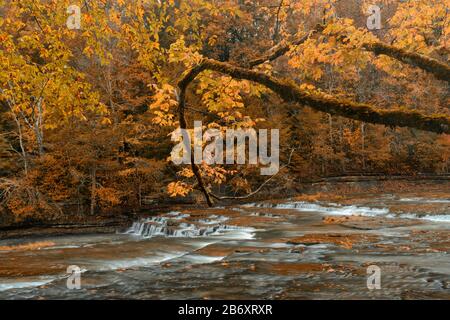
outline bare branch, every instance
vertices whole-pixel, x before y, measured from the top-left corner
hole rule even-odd
[[[283,165],[277,173],[273,175],[262,183],[256,190],[244,196],[235,197],[231,196],[218,196],[213,193],[210,193],[211,196],[217,200],[242,200],[250,198],[255,195],[262,190],[264,186],[268,184],[272,179],[278,175],[281,171],[282,170],[290,165],[295,148],[293,150],[292,148],[287,164]]]

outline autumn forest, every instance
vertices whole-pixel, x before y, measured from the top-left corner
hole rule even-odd
[[[0,225],[58,220],[61,216],[90,216],[138,211],[150,203],[191,200],[195,203],[219,205],[225,200],[251,198],[257,191],[264,196],[289,194],[299,182],[346,176],[395,176],[448,175],[450,170],[450,0],[375,1],[313,0],[143,0],[135,1],[113,0],[0,0]],[[191,129],[196,120],[202,121],[205,128],[274,128],[280,130],[280,172],[272,177],[260,176],[258,165],[174,165],[170,160],[172,146],[171,133],[178,128]]]

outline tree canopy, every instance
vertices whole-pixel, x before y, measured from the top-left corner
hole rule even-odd
[[[376,3],[380,8],[381,28],[372,29],[367,26],[373,1],[305,0],[144,0],[134,1],[112,0],[0,0],[0,199],[4,212],[10,212],[18,219],[57,215],[69,210],[92,214],[107,210],[138,208],[153,196],[185,196],[202,191],[208,203],[228,197],[252,195],[261,185],[294,188],[296,181],[343,174],[362,173],[412,174],[423,173],[448,173],[450,158],[450,87],[450,0],[381,0]],[[171,133],[179,127],[191,130],[195,120],[202,120],[205,128],[278,128],[281,134],[282,171],[268,182],[257,174],[255,165],[189,165],[178,167],[170,163]],[[69,28],[67,21],[74,14],[67,9],[74,4],[80,8],[80,28]]]

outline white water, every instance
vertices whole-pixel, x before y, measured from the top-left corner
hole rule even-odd
[[[339,216],[360,216],[375,217],[379,216],[389,218],[417,219],[421,220],[425,220],[433,222],[443,222],[450,223],[450,214],[438,215],[419,215],[411,213],[397,215],[390,212],[388,208],[373,208],[358,206],[347,206],[331,203],[323,204],[304,202],[292,202],[277,204],[263,202],[259,203],[252,203],[244,205],[247,207],[272,208],[279,209],[291,209],[303,212],[317,212],[323,214]],[[422,202],[434,203],[447,203],[447,200],[443,199],[428,199]],[[406,198],[400,199],[400,201],[419,201],[418,198],[411,199]]]
[[[93,260],[89,262],[89,268],[93,270],[100,271],[104,271],[126,269],[136,267],[148,267],[153,265],[157,265],[166,261],[181,257],[188,252],[157,252],[148,257],[134,258],[130,259],[116,260]]]
[[[374,216],[386,215],[390,211],[386,208],[375,208],[352,206],[343,206],[336,204],[330,203],[325,206],[320,204],[304,202],[290,202],[288,203],[277,204],[265,203],[258,203],[248,204],[245,206],[250,207],[275,208],[278,209],[292,209],[303,212],[316,212],[328,214],[333,215],[351,215]]]
[[[163,237],[184,238],[190,238],[216,236],[222,236],[231,239],[254,239],[255,228],[246,227],[242,227],[224,224],[228,219],[228,217],[213,215],[206,219],[189,220],[193,222],[183,222],[182,220],[191,216],[177,212],[171,212],[167,214],[149,218],[133,223],[132,227],[125,233],[141,236],[145,238],[151,238],[159,236]]]
[[[402,202],[412,202],[429,203],[450,203],[450,199],[430,199],[424,198],[417,197],[413,198],[400,198],[399,201]]]
[[[429,215],[419,216],[415,214],[402,214],[397,217],[399,217],[405,219],[413,219],[426,220],[432,222],[439,222],[450,223],[450,215]],[[393,215],[388,215],[389,218],[396,217]]]
[[[6,281],[2,280],[0,284],[0,292],[12,289],[20,289],[38,287],[49,284],[50,283],[59,278],[55,277],[53,278],[48,278],[30,279],[27,281],[14,281],[14,278],[10,281],[6,280]]]

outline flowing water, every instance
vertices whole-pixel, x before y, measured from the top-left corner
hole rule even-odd
[[[116,234],[66,236],[0,241],[0,298],[7,299],[331,299],[450,299],[450,200],[448,194],[437,198],[393,195],[374,195],[354,198],[348,203],[292,201],[264,202],[223,208],[188,210],[181,212],[170,212],[140,219],[125,230],[118,230]],[[367,268],[373,264],[380,268],[381,289],[369,290],[367,284]],[[69,290],[67,286],[69,266],[78,266],[81,271],[81,289]]]

